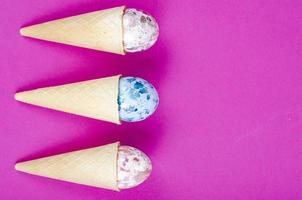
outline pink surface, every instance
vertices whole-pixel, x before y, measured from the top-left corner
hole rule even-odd
[[[58,199],[63,200],[124,199],[214,199],[302,199],[302,20],[302,1],[250,0],[243,1],[155,0],[104,1],[88,0],[46,0],[42,1],[26,0],[1,0],[0,5],[0,46],[1,50],[0,59],[0,129],[1,139],[0,152],[0,199]],[[146,121],[139,123],[116,125],[19,103],[13,100],[14,92],[45,86],[67,83],[117,74],[140,76],[152,82],[158,89],[161,101],[157,112]],[[143,9],[153,14],[158,20],[161,30],[160,38],[157,44],[147,52],[122,56],[46,42],[21,37],[17,30],[22,26],[99,9],[115,6],[122,4]],[[105,144],[119,139],[123,144],[135,146],[148,154],[153,161],[153,172],[149,180],[139,187],[118,193],[29,175],[14,170],[14,162]]]

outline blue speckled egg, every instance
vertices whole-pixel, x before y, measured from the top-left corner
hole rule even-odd
[[[158,105],[159,101],[158,95],[156,90],[150,83],[143,79],[135,77],[122,77],[119,82],[119,97],[118,95],[119,112],[120,120],[128,122],[135,122],[143,120],[153,114],[156,109]]]

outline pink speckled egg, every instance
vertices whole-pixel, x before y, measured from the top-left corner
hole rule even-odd
[[[145,154],[141,151],[133,147],[127,146],[121,146],[119,147],[118,156],[118,169],[117,173],[118,177],[118,187],[121,189],[125,189],[134,187],[140,184],[146,180],[149,176],[152,170],[152,165],[150,160],[146,154]]]

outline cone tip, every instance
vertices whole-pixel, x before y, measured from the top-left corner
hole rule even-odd
[[[21,163],[16,163],[14,167],[16,171],[17,170],[18,171],[22,171],[22,167]]]
[[[30,102],[30,97],[29,92],[28,94],[25,90],[25,92],[21,92],[15,93],[14,98],[16,101],[23,102],[25,103]]]
[[[18,162],[20,163],[16,163],[14,167],[15,169],[16,170],[22,172],[30,173],[30,168],[27,164],[26,162]]]
[[[32,28],[31,27],[33,26],[27,26],[29,27],[24,27],[20,28],[19,32],[21,36],[31,37],[32,33]]]
[[[14,99],[18,101],[22,101],[23,98],[21,97],[23,97],[22,92],[18,92],[20,93],[15,93],[14,98]]]
[[[26,36],[26,27],[22,27],[21,29],[20,27],[19,33],[20,31],[20,35],[25,36]]]

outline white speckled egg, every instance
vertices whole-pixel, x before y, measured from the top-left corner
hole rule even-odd
[[[156,21],[152,16],[147,14],[142,11],[141,11],[134,9],[126,9],[124,14],[123,17],[123,34],[124,50],[127,52],[137,52],[145,50],[150,48],[156,41],[158,37],[159,33],[159,29],[158,25]]]

